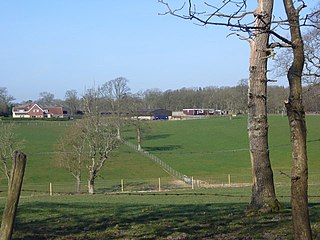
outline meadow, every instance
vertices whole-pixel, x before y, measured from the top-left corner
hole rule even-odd
[[[51,122],[46,124],[42,123],[18,124],[17,131],[18,137],[25,140],[24,150],[28,156],[26,175],[15,228],[14,239],[291,239],[290,203],[290,180],[281,171],[289,174],[291,166],[289,134],[286,117],[270,116],[269,120],[270,155],[276,181],[277,195],[284,207],[281,212],[260,216],[247,216],[244,211],[250,199],[250,187],[240,187],[230,186],[205,189],[199,188],[192,190],[187,184],[182,188],[169,191],[147,191],[139,192],[126,190],[121,192],[119,186],[120,179],[139,185],[146,181],[156,186],[158,178],[164,179],[164,185],[175,179],[149,159],[124,145],[114,152],[97,180],[98,191],[93,197],[86,194],[74,195],[74,180],[66,171],[57,167],[54,157],[55,147],[58,138],[62,136],[68,124]],[[250,183],[250,162],[248,154],[248,143],[245,116],[231,119],[227,118],[216,118],[181,121],[152,121],[144,135],[142,147],[168,164],[178,171],[209,183],[226,183],[229,173],[233,182]],[[319,116],[307,116],[310,183],[309,192],[311,223],[315,239],[320,239],[319,172],[320,141]],[[64,193],[57,193],[50,197],[46,192],[49,181],[61,187]],[[4,206],[6,185],[5,180],[1,179],[1,191],[0,206]],[[122,134],[129,142],[135,143],[134,132],[129,129]],[[32,191],[44,187],[43,191]]]
[[[249,156],[247,132],[247,121],[246,117],[239,117],[231,120],[228,118],[220,118],[169,122],[154,122],[152,130],[154,132],[146,136],[143,144],[143,148],[159,157],[171,166],[186,175],[201,179],[213,180],[217,182],[226,181],[229,173],[235,182],[251,182],[251,165]],[[270,157],[276,180],[277,183],[286,184],[290,184],[289,179],[280,172],[290,174],[291,168],[291,150],[290,137],[287,119],[286,117],[271,115],[269,118],[269,141]],[[320,116],[307,116],[308,134],[308,149],[309,165],[310,183],[318,183],[320,179],[320,164],[319,160],[320,152],[320,127]]]

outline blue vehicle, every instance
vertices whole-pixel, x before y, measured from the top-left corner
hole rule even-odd
[[[153,118],[153,120],[167,120],[170,118],[166,115],[154,115]]]

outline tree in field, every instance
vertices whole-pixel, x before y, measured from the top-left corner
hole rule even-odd
[[[148,123],[150,122],[142,119],[141,120],[141,115],[143,115],[144,114],[140,112],[145,108],[143,108],[144,104],[141,93],[139,94],[132,95],[128,98],[128,102],[131,103],[126,106],[128,106],[130,121],[128,121],[128,124],[134,127],[136,133],[136,137],[137,147],[138,151],[142,150],[142,146],[141,146],[143,138],[143,135],[148,128]]]
[[[117,135],[120,140],[121,138],[120,130],[124,123],[124,121],[127,111],[127,105],[128,101],[127,96],[130,95],[130,89],[128,86],[128,81],[126,78],[122,77],[118,77],[118,78],[109,81],[104,84],[103,85],[100,90],[106,102],[110,108],[112,115],[118,120],[116,121],[117,127]]]
[[[23,145],[23,141],[19,141],[16,136],[15,131],[15,125],[12,123],[4,123],[0,124],[0,162],[1,160],[0,170],[9,182],[10,177],[11,165],[15,150],[21,150],[21,149]]]
[[[300,14],[302,9],[306,7],[304,1],[296,2],[292,0],[283,0],[283,2],[287,18],[286,22],[289,27],[290,39],[282,38],[283,42],[275,43],[276,46],[284,46],[288,49],[286,52],[286,60],[282,62],[282,67],[286,73],[289,84],[289,95],[288,99],[285,103],[288,119],[291,139],[292,151],[291,189],[291,202],[294,239],[312,239],[312,234],[310,224],[308,206],[308,176],[307,137],[307,131],[303,99],[302,98],[303,94],[302,81],[304,79],[310,82],[315,82],[319,77],[319,49],[315,46],[319,46],[319,8],[311,13],[309,17],[301,18]],[[312,27],[304,37],[301,32],[301,26],[308,22]]]
[[[302,80],[305,57],[304,54],[304,43],[302,37],[300,26],[300,11],[306,6],[303,2],[297,8],[292,0],[283,0],[289,23],[291,40],[290,39],[290,44],[293,53],[292,62],[287,74],[290,91],[288,100],[285,105],[286,105],[288,119],[291,136],[292,154],[291,188],[291,202],[294,239],[312,239],[312,235],[309,218],[308,205],[308,163],[306,137],[307,131],[304,108],[302,100]]]
[[[79,193],[81,192],[81,182],[82,170],[84,165],[88,159],[86,145],[86,137],[83,124],[79,121],[66,130],[65,134],[60,139],[56,146],[57,152],[56,156],[57,165],[62,168],[66,169],[76,180],[76,192]]]
[[[82,120],[83,129],[83,133],[86,137],[86,141],[88,152],[88,160],[86,166],[89,172],[89,193],[92,194],[94,193],[94,188],[95,180],[98,176],[100,171],[105,164],[111,153],[120,143],[120,141],[117,136],[117,126],[114,118],[110,117],[102,116],[101,111],[103,108],[103,103],[100,91],[95,89],[89,89],[83,97],[84,106],[85,110],[85,115]]]
[[[280,206],[276,198],[273,176],[269,155],[268,138],[268,129],[266,99],[267,101],[267,64],[270,53],[269,44],[269,40],[273,8],[273,0],[257,0],[257,8],[251,11],[247,10],[247,1],[220,1],[212,5],[206,2],[194,4],[192,0],[190,0],[179,9],[172,10],[169,4],[161,0],[158,1],[167,7],[167,13],[187,20],[194,20],[204,25],[221,26],[229,27],[236,34],[242,39],[248,41],[250,45],[250,68],[248,99],[248,131],[253,180],[252,195],[251,201],[249,209],[256,210],[260,210],[264,212],[273,211],[278,211]],[[248,36],[243,36],[239,33],[246,33]],[[184,14],[180,11],[187,10]]]
[[[3,87],[0,87],[0,116],[9,116],[10,114],[10,106],[12,102],[15,98],[9,94],[8,93],[7,88]]]
[[[70,111],[70,115],[73,116],[77,113],[77,109],[78,111],[80,107],[80,100],[79,98],[76,90],[67,90],[65,94],[65,98],[64,102]]]
[[[291,197],[294,239],[311,239],[312,237],[309,219],[307,191],[308,187],[308,172],[306,142],[306,128],[304,108],[302,100],[302,86],[301,81],[303,74],[303,70],[305,59],[304,45],[301,33],[301,28],[300,19],[305,24],[309,18],[300,18],[300,13],[302,9],[306,7],[304,1],[283,0],[283,4],[287,19],[274,21],[275,27],[271,28],[272,20],[271,22],[273,0],[259,0],[257,9],[253,12],[254,18],[253,39],[249,34],[251,50],[250,67],[249,92],[249,125],[248,123],[250,148],[254,181],[251,205],[253,207],[259,207],[263,203],[273,208],[277,208],[277,202],[274,197],[272,188],[266,188],[260,185],[265,183],[269,186],[273,185],[272,170],[271,172],[270,162],[265,161],[268,157],[269,153],[267,141],[267,127],[265,110],[263,106],[266,98],[266,86],[267,58],[273,55],[273,49],[276,47],[287,47],[291,48],[293,53],[292,62],[288,70],[287,75],[290,91],[288,100],[285,105],[286,106],[291,136],[292,152]],[[206,11],[198,10],[197,12],[189,0],[188,15],[178,15],[185,19],[197,20],[204,24],[222,25],[247,31],[249,26],[246,24],[243,29],[231,21],[235,16],[240,22],[249,13],[240,8],[231,15],[221,14],[221,10],[225,6],[231,3],[236,3],[238,7],[246,7],[247,0],[237,2],[231,1],[223,1],[223,5],[219,7],[205,4],[213,9],[213,13],[209,15]],[[288,27],[291,39],[287,39],[284,34],[277,33],[277,27],[282,25]],[[216,16],[223,19],[225,17],[229,18],[228,23],[214,22],[211,20]],[[177,15],[177,11],[172,11],[167,4],[170,14]],[[270,43],[267,40],[272,34],[274,42]],[[255,159],[256,150],[258,150],[256,157],[260,155],[260,159]],[[262,147],[258,147],[257,143],[261,143]],[[313,25],[316,21],[311,18]],[[204,15],[205,19],[200,18]]]

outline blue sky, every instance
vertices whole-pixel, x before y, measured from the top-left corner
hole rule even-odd
[[[248,78],[249,47],[247,42],[241,41],[234,36],[226,37],[229,33],[227,29],[222,27],[201,27],[189,22],[170,16],[160,16],[157,14],[166,10],[157,0],[124,1],[87,0],[0,0],[0,30],[1,34],[0,45],[0,87],[6,87],[10,93],[19,101],[39,98],[39,93],[45,91],[53,93],[56,98],[63,98],[67,90],[76,89],[80,95],[84,89],[101,84],[120,76],[127,78],[132,92],[149,89],[157,88],[164,91],[168,89],[176,89],[184,87],[230,86],[237,84],[240,79]]]

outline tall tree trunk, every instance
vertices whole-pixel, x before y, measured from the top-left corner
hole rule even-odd
[[[89,178],[89,184],[88,188],[89,194],[94,194],[94,189],[96,174],[94,171],[90,171]]]
[[[253,181],[251,202],[249,206],[249,210],[259,210],[267,212],[279,210],[280,206],[276,198],[274,185],[273,174],[269,157],[268,134],[267,109],[267,66],[268,54],[267,52],[269,37],[268,31],[270,27],[270,23],[273,9],[273,0],[259,0],[255,15],[255,26],[257,27],[254,38],[250,43],[251,50],[250,63],[249,91],[248,94],[248,130]]]
[[[0,231],[0,240],[10,240],[12,236],[15,219],[21,191],[27,158],[26,155],[19,151],[16,151],[14,156],[8,192],[7,200],[3,214],[1,226]]]
[[[299,10],[294,7],[292,0],[283,0],[290,25],[290,29],[293,52],[293,61],[287,75],[289,83],[290,91],[289,97],[286,103],[287,113],[291,137],[292,153],[291,189],[291,197],[292,215],[294,239],[312,239],[308,208],[308,173],[306,137],[307,133],[305,118],[305,114],[302,99],[302,88],[301,79],[304,63],[304,47],[299,24]]]
[[[137,136],[137,147],[138,151],[141,151],[142,147],[141,149],[141,130],[139,124],[139,122],[137,128],[136,126]],[[138,119],[137,121],[139,121]]]
[[[76,177],[76,192],[79,193],[81,192],[81,176],[79,175],[77,176]]]
[[[120,126],[117,126],[117,139],[121,140]],[[118,120],[120,121],[120,117]]]

